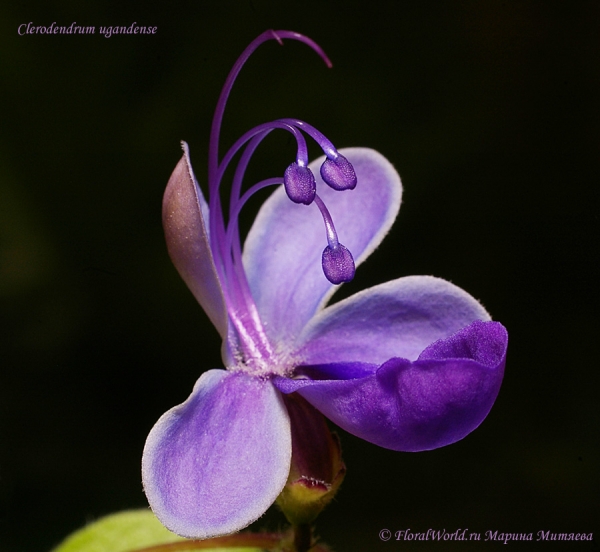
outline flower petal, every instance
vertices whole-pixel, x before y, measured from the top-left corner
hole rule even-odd
[[[319,308],[326,302],[336,288],[325,278],[321,264],[322,250],[327,245],[323,221],[316,205],[306,206],[293,203],[288,199],[284,189],[280,186],[262,206],[246,240],[243,259],[251,290],[267,332],[274,342],[288,342],[296,336]],[[325,157],[321,157],[310,165],[317,181],[317,192],[326,204],[332,216],[340,242],[349,249],[358,265],[376,248],[389,229],[399,210],[401,195],[400,178],[391,164],[376,151],[363,148],[352,148],[339,151],[353,164],[359,182],[354,190],[336,191],[323,183],[318,170]]]
[[[371,373],[367,367],[363,367],[363,377],[356,366],[352,366],[353,379],[338,380],[332,379],[313,380],[305,379],[282,381],[278,379],[273,383],[285,393],[296,391],[335,423],[350,433],[386,448],[405,451],[417,451],[434,449],[460,440],[477,427],[488,414],[499,392],[504,370],[508,337],[505,328],[500,323],[477,321],[448,338],[435,343],[428,347],[416,361],[393,357]],[[328,377],[327,371],[338,376],[345,374],[341,365],[329,369],[326,365],[320,376]],[[319,373],[319,367],[315,367],[314,373]]]
[[[289,418],[281,397],[271,383],[239,373],[212,369],[201,376],[189,398],[182,404],[165,413],[151,430],[145,446],[142,463],[142,472],[144,488],[151,507],[162,523],[173,532],[186,537],[205,538],[236,532],[260,517],[275,500],[283,488],[289,474],[291,455],[291,438]]]
[[[305,364],[311,365],[338,362],[365,362],[379,365],[393,357],[401,357],[414,361],[428,345],[437,340],[445,338],[476,320],[489,320],[490,316],[476,300],[462,289],[444,280],[428,276],[413,276],[402,278],[369,288],[323,310],[312,319],[300,338],[299,356]]]
[[[181,276],[223,338],[227,336],[227,315],[223,293],[216,270],[209,242],[208,230],[209,209],[194,175],[189,157],[189,151],[186,143],[182,142],[184,154],[170,177],[163,199],[163,224],[169,255]]]

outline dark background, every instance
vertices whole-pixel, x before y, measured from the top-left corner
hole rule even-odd
[[[335,63],[331,71],[302,43],[264,44],[243,70],[227,108],[222,144],[228,144],[255,124],[281,117],[299,117],[317,126],[339,146],[372,146],[390,159],[402,176],[405,191],[400,216],[388,238],[339,296],[403,275],[430,274],[446,278],[473,294],[510,332],[509,358],[503,387],[492,411],[480,428],[458,444],[424,454],[395,453],[342,433],[348,476],[336,500],[318,520],[318,533],[339,552],[373,550],[485,550],[501,544],[379,542],[379,529],[430,529],[513,532],[600,532],[599,505],[598,307],[600,108],[600,3],[523,1],[376,2],[265,0],[223,2],[177,1],[163,4],[65,1],[2,3],[0,41],[0,304],[0,552],[45,552],[85,522],[117,510],[146,506],[140,475],[140,456],[147,432],[163,412],[186,398],[203,369],[221,366],[218,336],[170,263],[162,235],[160,210],[163,189],[180,155],[179,139],[189,141],[197,176],[204,181],[210,120],[221,86],[235,59],[253,38],[270,27],[295,30],[315,38]],[[261,149],[249,175],[254,181],[282,173],[296,151],[284,133],[275,133]],[[18,24],[31,22],[37,25],[94,25],[96,35],[17,35]],[[158,26],[156,36],[100,36],[99,26],[132,24]],[[283,519],[273,512],[258,524],[276,529]],[[569,550],[598,550],[597,542],[562,545]],[[536,543],[517,548],[562,547]]]

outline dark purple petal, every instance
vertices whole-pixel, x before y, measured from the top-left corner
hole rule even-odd
[[[151,508],[162,523],[173,532],[186,537],[202,539],[236,532],[260,517],[275,500],[283,488],[289,474],[291,455],[291,438],[289,418],[281,397],[271,383],[240,373],[234,373],[221,370],[210,370],[200,378],[188,399],[162,416],[150,432],[143,452],[142,471],[144,487]]]
[[[284,392],[296,391],[335,423],[350,433],[381,446],[395,450],[410,451],[430,450],[456,442],[478,427],[490,410],[499,391],[503,376],[508,336],[504,327],[500,323],[477,321],[448,338],[435,343],[426,349],[418,360],[412,362],[402,358],[391,358],[371,375],[349,379],[292,380],[286,385],[279,378],[273,382]],[[343,377],[345,373],[342,366],[337,365],[332,373]],[[349,375],[360,375],[355,366],[350,366]],[[328,366],[323,366],[323,376],[332,371]],[[312,367],[315,373],[319,373],[319,367]]]
[[[184,155],[177,165],[169,180],[163,199],[163,224],[169,255],[181,276],[223,338],[227,336],[227,316],[223,293],[216,270],[207,233],[209,213],[208,206],[197,183],[191,166],[187,144],[183,142]]]
[[[475,323],[447,338],[436,341],[427,347],[418,357],[418,361],[435,360],[443,360],[451,358],[462,359],[471,359],[487,366],[495,365],[506,353],[507,339],[507,332],[501,324],[496,322],[488,324],[480,323]]]
[[[291,203],[283,188],[278,188],[263,205],[250,231],[244,247],[244,263],[252,293],[268,334],[274,342],[287,343],[292,341],[336,288],[324,277],[322,265],[322,252],[327,243],[323,220],[316,205],[305,206]],[[335,191],[322,182],[318,169],[324,157],[310,164],[317,182],[317,192],[326,204],[333,219],[340,242],[348,248],[358,265],[375,249],[389,229],[398,212],[401,195],[400,179],[392,165],[378,153],[370,149],[354,148],[340,151],[353,164],[358,180],[355,190]]]
[[[305,387],[313,385],[315,380],[348,380],[365,378],[375,374],[380,366],[372,364],[346,362],[344,363],[334,363],[315,366],[301,366],[296,369],[297,374],[294,378],[290,378],[281,376],[275,376],[272,381],[275,386],[283,393],[288,394],[298,391]]]
[[[426,347],[433,342],[447,337],[476,320],[489,320],[490,316],[474,298],[458,287],[444,280],[428,276],[412,276],[398,279],[362,291],[319,312],[306,328],[299,340],[299,355],[304,364],[312,365],[339,362],[364,362],[378,365],[393,357],[398,357],[415,360]]]

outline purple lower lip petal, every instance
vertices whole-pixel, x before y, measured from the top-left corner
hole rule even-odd
[[[395,450],[411,452],[435,449],[458,441],[477,428],[489,412],[498,394],[503,376],[506,358],[507,336],[505,328],[497,322],[481,322],[477,321],[444,340],[434,343],[415,362],[404,358],[392,358],[376,369],[366,370],[356,378],[344,379],[346,373],[358,373],[351,364],[346,371],[344,364],[310,368],[313,375],[323,372],[320,378],[292,380],[277,377],[275,384],[283,393],[297,392],[335,423],[350,433],[383,447]]]

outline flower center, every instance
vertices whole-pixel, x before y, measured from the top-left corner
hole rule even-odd
[[[325,277],[334,285],[352,280],[355,270],[354,260],[349,250],[339,242],[333,219],[321,197],[317,194],[315,177],[308,166],[308,153],[305,135],[313,139],[321,148],[327,157],[319,170],[323,181],[336,191],[351,190],[356,186],[357,181],[354,169],[351,164],[319,130],[300,120],[284,118],[260,125],[247,132],[234,143],[220,161],[218,151],[220,129],[227,100],[235,79],[245,62],[259,45],[274,38],[281,44],[284,37],[308,44],[331,68],[331,63],[320,47],[309,38],[289,31],[267,31],[252,42],[237,60],[227,78],[216,107],[211,129],[209,153],[209,175],[210,243],[216,267],[222,286],[231,326],[229,342],[236,343],[237,350],[232,352],[239,369],[259,375],[286,372],[288,367],[281,354],[275,351],[264,330],[243,268],[238,219],[240,211],[251,196],[264,187],[283,184],[288,197],[300,207],[313,204],[318,208],[324,223],[327,244],[322,254],[322,267]],[[272,130],[285,130],[293,135],[297,144],[296,159],[287,168],[282,176],[266,179],[252,185],[242,195],[242,184],[248,164],[256,149]],[[241,150],[231,185],[230,202],[226,220],[221,204],[220,189],[224,173]]]

